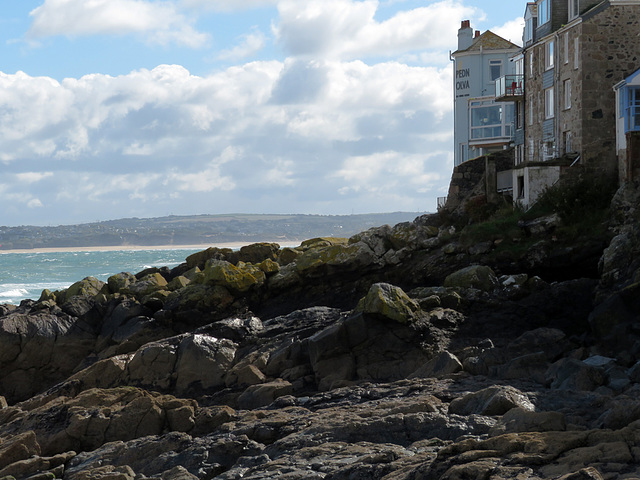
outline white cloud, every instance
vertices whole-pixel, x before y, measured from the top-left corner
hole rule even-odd
[[[385,21],[377,21],[375,17],[379,5],[377,0],[356,1],[352,0],[310,0],[303,2],[296,0],[281,0],[278,5],[280,17],[278,24],[273,27],[275,36],[288,52],[295,56],[311,56],[320,55],[338,58],[351,58],[389,56],[420,50],[447,50],[455,41],[458,25],[452,18],[466,18],[475,13],[476,9],[465,6],[455,0],[445,0],[423,7],[400,12]]]
[[[29,38],[37,38],[61,35],[74,37],[101,34],[141,34],[151,43],[166,44],[173,43],[195,48],[205,46],[210,39],[209,35],[196,31],[188,19],[178,11],[175,5],[169,2],[154,2],[143,0],[47,0],[30,13],[33,21],[28,33]]]
[[[39,182],[44,179],[53,176],[53,172],[28,172],[16,174],[16,179],[17,177],[18,182],[30,184]]]
[[[218,56],[218,59],[223,60],[238,60],[245,59],[254,55],[265,47],[266,39],[264,34],[255,28],[252,32],[246,35],[241,38],[241,43],[232,49],[222,51]]]
[[[172,171],[164,182],[165,185],[171,185],[179,191],[194,192],[210,192],[216,190],[227,191],[235,189],[235,183],[231,177],[225,176],[221,173],[221,167],[226,163],[241,159],[242,154],[241,150],[229,147],[224,150],[220,156],[207,164],[203,170],[193,173],[185,173],[181,171]]]
[[[220,11],[240,11],[271,6],[277,4],[279,0],[182,0],[182,4],[188,7],[192,7],[208,9]]]
[[[337,0],[299,2],[281,1],[290,15],[299,13],[312,34],[328,30],[333,38],[311,39],[301,53],[282,61],[255,61],[196,77],[180,65],[162,65],[117,76],[95,74],[60,81],[18,73],[13,75],[0,73],[0,159],[9,174],[0,178],[0,200],[10,205],[42,204],[30,211],[16,208],[14,223],[29,223],[28,216],[65,223],[128,216],[157,216],[170,213],[245,212],[342,213],[435,208],[435,198],[451,174],[451,69],[444,54],[443,68],[410,66],[395,60],[369,65],[359,60],[344,60],[359,54],[365,55],[426,48],[429,55],[441,48],[448,31],[435,30],[432,38],[418,31],[425,26],[453,23],[454,40],[458,22],[445,21],[436,6],[451,5],[449,16],[459,17],[461,7],[455,2],[442,2],[426,7],[435,19],[428,19],[421,10],[415,17],[398,15],[386,21],[375,21],[376,2]],[[307,38],[303,31],[290,30],[292,18],[282,18],[277,28],[284,45]],[[229,57],[247,54],[267,39],[245,37],[244,50],[228,51]],[[406,27],[404,38],[392,29]],[[51,7],[55,2],[47,0],[43,7]],[[62,6],[76,2],[57,0]]]
[[[501,26],[498,26],[491,29],[490,30],[500,36],[518,45],[522,46],[522,40],[524,24],[524,18],[521,17],[510,21]]]
[[[27,203],[27,207],[30,208],[41,208],[45,206],[43,204],[39,199],[35,198],[33,199],[32,199]]]

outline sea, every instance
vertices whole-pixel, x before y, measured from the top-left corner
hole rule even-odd
[[[170,268],[184,262],[186,257],[207,247],[195,249],[188,248],[135,250],[95,251],[70,251],[47,253],[17,253],[9,252],[0,254],[0,304],[18,304],[25,299],[38,300],[43,290],[48,289],[52,291],[68,288],[72,284],[89,276],[105,281],[112,275],[123,272],[137,273],[147,268],[166,266]]]

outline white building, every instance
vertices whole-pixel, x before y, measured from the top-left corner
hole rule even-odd
[[[456,167],[466,161],[504,148],[509,145],[513,135],[514,113],[514,105],[510,102],[495,102],[495,81],[506,75],[514,73],[514,64],[508,60],[521,48],[489,31],[482,34],[478,31],[474,33],[469,21],[464,20],[458,33],[458,48],[451,56],[454,66],[454,163]]]

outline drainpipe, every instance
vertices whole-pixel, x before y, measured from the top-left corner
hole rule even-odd
[[[555,79],[555,84],[558,86],[555,89],[557,94],[556,96],[554,108],[556,112],[555,118],[556,130],[556,157],[559,157],[561,135],[560,114],[560,105],[561,101],[560,94],[560,67],[559,63],[560,59],[559,54],[559,35],[557,30],[554,36],[554,57]],[[562,92],[562,100],[564,97],[564,92]]]

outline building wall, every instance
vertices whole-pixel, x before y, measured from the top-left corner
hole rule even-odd
[[[533,109],[533,124],[529,123],[530,115],[525,113],[527,161],[542,161],[543,144],[551,138],[555,139],[556,157],[566,153],[566,137],[570,131],[572,151],[581,152],[584,163],[596,165],[612,173],[617,170],[617,161],[615,153],[616,127],[616,113],[615,94],[612,87],[640,67],[640,9],[638,5],[611,5],[605,3],[540,40],[525,52],[526,108]],[[553,120],[545,119],[545,103],[544,90],[553,84],[555,109]],[[545,69],[545,48],[549,39],[555,42],[554,68],[550,70]],[[564,88],[568,79],[571,83],[571,107],[566,109],[564,103]],[[554,2],[554,8],[567,18],[566,1]],[[578,42],[578,69],[575,63],[576,38]],[[533,74],[530,69],[530,56],[533,56]]]
[[[532,167],[530,166],[525,168],[517,168],[513,170],[514,202],[518,203],[526,208],[531,207],[538,199],[547,187],[551,186],[559,180],[561,173],[561,166],[556,166]]]
[[[558,50],[556,85],[557,95],[557,128],[555,134],[557,139],[558,155],[582,151],[582,142],[583,130],[582,126],[583,92],[583,71],[581,67],[583,63],[580,48],[581,41],[582,23],[578,21],[559,32],[557,36]],[[565,90],[567,82],[571,82],[571,99],[570,108],[565,107]],[[571,147],[567,149],[567,135],[571,135]],[[578,64],[576,64],[576,38],[578,42]]]
[[[581,43],[584,47],[581,56],[582,63],[583,103],[582,120],[583,124],[582,141],[583,156],[587,163],[596,163],[613,172],[618,168],[615,155],[616,121],[615,94],[612,87],[631,74],[640,67],[640,5],[613,5],[608,8],[586,15],[583,21],[581,35]]]
[[[490,60],[502,60],[502,75],[512,74],[514,70],[514,64],[508,60],[513,56],[514,51],[493,51],[489,50],[464,52],[454,55],[454,78],[453,82],[454,98],[454,166],[458,165],[463,161],[469,160],[469,152],[468,148],[470,127],[469,122],[469,100],[485,97],[495,97],[495,82],[491,79],[490,66]],[[461,144],[464,149],[464,154],[461,154]]]

